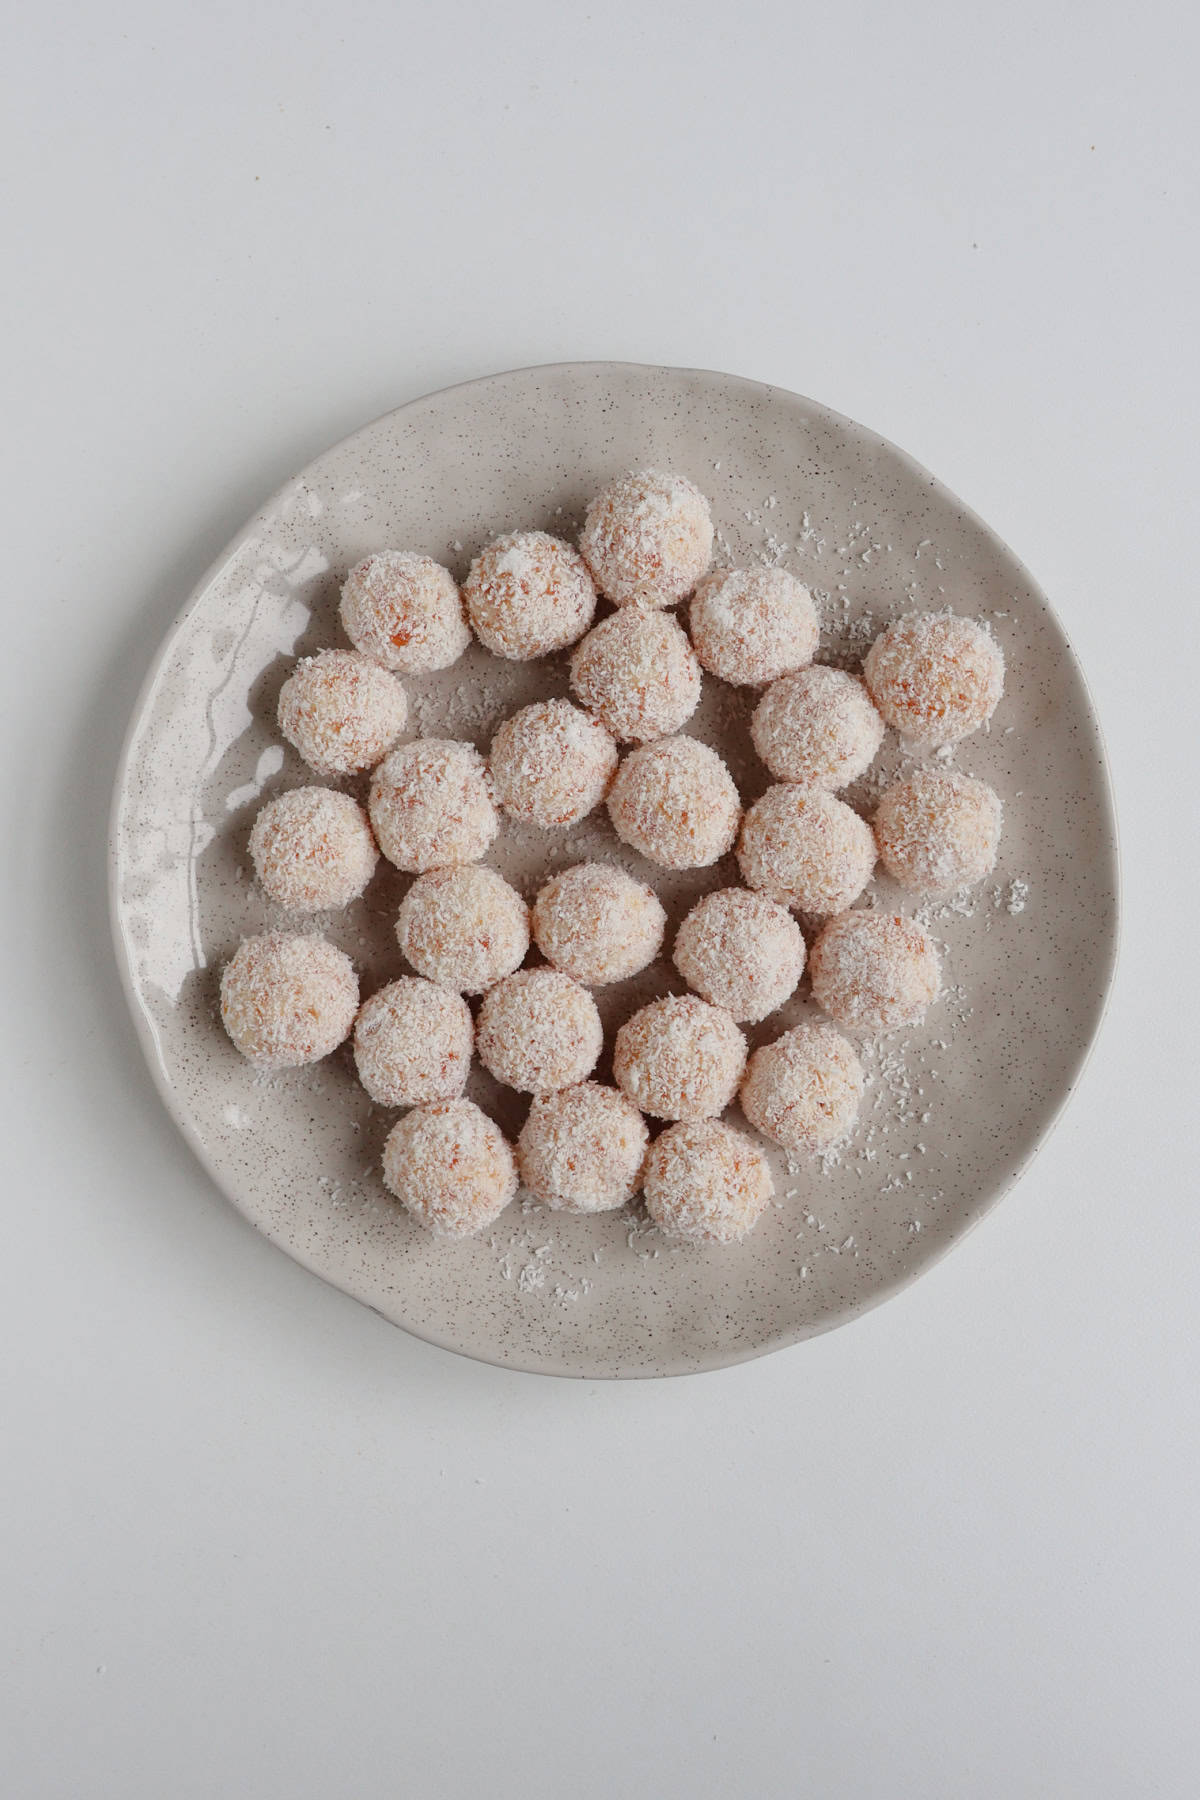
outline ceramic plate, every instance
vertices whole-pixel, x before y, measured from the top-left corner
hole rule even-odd
[[[1117,915],[1115,827],[1101,740],[1080,670],[1051,608],[1021,564],[980,520],[904,454],[871,432],[800,396],[719,373],[588,363],[506,373],[424,398],[380,419],[322,455],[253,517],[193,594],[163,645],[137,706],[119,772],[110,853],[118,956],[145,1051],[165,1102],[220,1187],[263,1233],[303,1264],[421,1338],[497,1364],[573,1376],[647,1376],[712,1368],[762,1353],[845,1322],[916,1277],[987,1211],[1027,1165],[1077,1079],[1100,1019],[1114,960]],[[243,935],[280,921],[251,882],[246,835],[262,799],[311,778],[274,727],[276,695],[297,655],[342,642],[336,612],[340,581],[357,558],[384,545],[423,550],[464,576],[471,556],[496,532],[525,526],[574,535],[586,499],[619,470],[644,463],[683,471],[712,499],[720,563],[781,562],[813,588],[823,614],[822,658],[854,664],[883,622],[912,607],[950,607],[987,623],[1007,655],[1007,690],[989,729],[957,747],[953,765],[993,783],[1005,801],[1005,832],[996,874],[966,898],[922,913],[944,950],[946,991],[921,1028],[882,1039],[866,1056],[870,1085],[859,1128],[838,1156],[792,1168],[774,1156],[777,1203],[741,1248],[671,1248],[639,1209],[576,1220],[516,1202],[481,1240],[452,1245],[429,1238],[388,1196],[376,1171],[393,1114],[371,1106],[355,1081],[349,1051],[285,1075],[257,1075],[225,1039],[217,1014],[218,972]],[[499,718],[537,695],[566,693],[566,658],[504,665],[475,645],[450,672],[409,682],[413,731],[488,741]],[[490,858],[531,897],[549,872],[592,855],[656,875],[617,841],[602,812],[565,835],[507,828]],[[362,901],[321,926],[357,963],[365,994],[402,971],[392,923],[407,880],[383,864]],[[753,696],[706,678],[703,705],[689,728],[725,753],[747,804],[769,783],[747,739]],[[683,987],[665,963],[598,996],[608,1032],[648,997]],[[675,923],[698,894],[738,879],[730,858],[714,868],[656,881]],[[469,1091],[515,1136],[525,1107],[476,1070]],[[891,739],[876,770],[851,796],[862,807],[906,758]],[[759,1044],[812,1010],[804,992],[749,1036]],[[881,881],[881,903],[919,910]]]

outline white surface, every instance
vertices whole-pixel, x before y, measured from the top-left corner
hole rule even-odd
[[[1183,5],[1049,8],[868,7],[835,26],[817,8],[559,9],[288,8],[264,3],[251,26],[203,10],[48,8],[5,60],[5,399],[6,1067],[0,1090],[8,1179],[2,1271],[0,1787],[7,1797],[604,1795],[1191,1796],[1197,1788],[1197,1254],[1195,658],[1195,21]],[[252,506],[319,447],[404,397],[494,367],[588,355],[722,367],[797,388],[877,427],[927,464],[1007,538],[1054,598],[1090,675],[1110,740],[1125,842],[1126,949],[1110,1020],[1080,1094],[1032,1174],[961,1249],[901,1297],[845,1331],[718,1376],[619,1388],[554,1383],[463,1363],[405,1338],[259,1242],[212,1190],[158,1106],[121,1007],[102,900],[105,815],[116,748],[145,663],[180,599]]]

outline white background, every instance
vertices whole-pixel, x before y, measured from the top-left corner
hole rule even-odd
[[[1197,32],[1190,4],[713,5],[382,5],[137,6],[30,8],[4,56],[3,723],[4,1226],[0,1262],[0,1789],[7,1800],[508,1796],[850,1796],[854,1800],[1192,1799],[1200,1784],[1197,965]],[[938,1270],[853,1327],[732,1372],[671,1382],[581,1386],[476,1367],[413,1341],[288,1263],[219,1198],[168,1121],[141,1064],[112,963],[104,898],[105,819],[119,739],[156,640],[213,555],[279,481],[351,427],[423,391],[499,368],[581,356],[708,365],[798,389],[872,425],[916,455],[1000,530],[1054,598],[1092,683],[1115,767],[1126,885],[1123,961],[1106,1030],[1067,1118],[1021,1187]]]

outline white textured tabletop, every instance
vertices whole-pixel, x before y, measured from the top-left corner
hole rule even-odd
[[[1197,813],[1194,762],[1197,501],[1197,27],[1191,9],[1154,0],[1131,21],[1116,7],[866,8],[606,9],[260,5],[245,19],[117,2],[30,14],[3,65],[5,648],[4,1062],[0,1109],[9,1185],[0,1285],[0,1791],[16,1800],[324,1800],[324,1796],[880,1796],[892,1800],[1192,1798],[1200,1784],[1197,1487],[1200,1459]],[[142,1062],[114,969],[104,895],[107,807],[124,724],[159,636],[214,555],[281,480],[355,425],[426,390],[496,369],[583,357],[722,368],[810,394],[903,445],[996,527],[1051,595],[1085,667],[1108,738],[1123,833],[1124,948],[1108,1022],[1067,1116],[1020,1187],[933,1273],[847,1329],[720,1374],[634,1384],[563,1383],[468,1363],[409,1338],[287,1261],[223,1202],[165,1115]]]

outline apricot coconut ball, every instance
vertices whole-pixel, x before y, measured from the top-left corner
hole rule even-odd
[[[997,793],[982,781],[951,771],[925,769],[889,788],[880,799],[873,823],[880,858],[887,872],[906,890],[918,896],[936,898],[948,896],[983,879],[994,867],[1001,833],[1002,807]]]
[[[693,996],[668,996],[643,1006],[617,1031],[613,1059],[614,1078],[623,1092],[642,1111],[660,1119],[696,1121],[718,1115],[733,1098],[746,1062],[746,1041],[730,1014]]]
[[[486,866],[466,865],[456,868],[433,870],[414,881],[400,906],[396,926],[397,940],[407,961],[428,980],[461,993],[479,995],[518,969],[529,948],[529,911],[523,899],[496,870]]]
[[[738,1023],[758,1022],[782,1006],[796,988],[804,968],[805,948],[802,932],[787,910],[766,896],[740,888],[719,890],[697,901],[679,928],[673,951],[673,962],[690,987],[710,1003],[725,1008]]]
[[[448,570],[428,557],[411,552],[388,550],[366,557],[352,568],[341,591],[340,619],[354,648],[386,669],[413,675],[443,670],[456,662],[468,646],[471,636],[457,584]]]
[[[401,871],[414,873],[479,861],[496,837],[500,824],[484,759],[471,744],[452,740],[426,739],[399,746],[375,770],[367,806],[380,850]]]
[[[506,534],[493,542],[473,561],[462,594],[473,629],[485,646],[502,659],[521,661],[533,660],[574,643],[589,627],[596,605],[595,587],[585,562],[571,546],[543,531]]]
[[[416,1221],[437,1236],[453,1238],[471,1237],[493,1222],[516,1195],[518,1182],[513,1150],[495,1123],[473,1102],[460,1098],[414,1108],[391,1130],[383,1150],[383,1181]]]
[[[604,725],[567,701],[558,699],[527,705],[501,724],[492,741],[489,763],[495,793],[506,811],[515,819],[547,828],[561,828],[578,822],[595,808],[604,797],[618,763],[617,747]]]
[[[259,882],[270,899],[291,912],[304,913],[343,908],[362,894],[378,864],[378,852],[366,813],[352,796],[322,787],[306,787],[285,792],[265,804],[257,814],[249,837],[249,850]]]
[[[979,729],[992,715],[1003,691],[1004,659],[998,643],[974,620],[950,613],[913,612],[898,619],[874,641],[864,661],[864,678],[882,718],[914,746],[950,745]]]
[[[739,796],[725,763],[715,751],[690,736],[677,736],[646,745],[629,753],[622,762],[610,788],[607,801],[610,819],[619,837],[650,860],[673,871],[706,866],[716,861],[733,846],[741,813]]]
[[[824,790],[781,784],[769,788],[747,813],[738,848],[739,863],[745,884],[798,911],[817,916],[834,914],[850,906],[870,881],[876,858],[875,840],[869,826],[846,804]]]
[[[751,720],[751,737],[758,755],[776,780],[833,791],[847,786],[868,770],[882,743],[886,727],[862,680],[844,671],[815,664],[772,683],[758,703]]]
[[[648,1214],[664,1235],[692,1244],[724,1246],[740,1242],[756,1224],[774,1193],[773,1182],[765,1156],[756,1145],[742,1133],[714,1119],[673,1125],[656,1139],[647,1157],[643,1185]]]
[[[708,502],[696,486],[681,475],[646,469],[617,478],[589,504],[580,541],[581,551],[601,592],[618,607],[634,603],[660,607],[673,605],[690,593],[710,565],[714,533]]]
[[[595,626],[573,652],[570,674],[572,690],[619,741],[648,742],[679,731],[696,709],[702,693],[701,667],[685,634],[673,615],[632,605],[619,610]]]
[[[300,660],[280,691],[277,712],[278,729],[313,771],[323,777],[352,775],[374,767],[402,734],[408,719],[407,693],[395,676],[358,652],[333,649]]]
[[[752,1053],[740,1090],[740,1103],[748,1121],[765,1136],[788,1151],[826,1152],[849,1133],[857,1117],[865,1083],[864,1070],[852,1045],[830,1025],[802,1024]]]
[[[940,984],[940,963],[931,937],[919,923],[902,916],[861,909],[847,912],[829,921],[817,936],[809,956],[813,998],[832,1019],[851,1030],[875,1034],[919,1022],[938,995]]]
[[[520,1179],[535,1197],[552,1209],[582,1214],[614,1210],[625,1204],[639,1189],[649,1132],[640,1112],[618,1090],[593,1081],[587,1081],[534,1099],[516,1147]]]
[[[373,1101],[384,1106],[412,1106],[459,1097],[465,1087],[473,1051],[474,1031],[470,1011],[460,995],[420,977],[402,977],[386,985],[362,1005],[354,1027],[353,1050],[359,1079]]]
[[[760,686],[809,664],[818,649],[819,627],[812,595],[791,573],[777,567],[712,573],[700,581],[690,605],[689,627],[696,655],[706,671],[733,685]]]
[[[238,1050],[259,1069],[270,1071],[302,1066],[328,1056],[350,1033],[358,1007],[358,980],[349,958],[322,938],[271,931],[245,939],[222,973],[220,988],[221,1015],[226,1031]]]
[[[536,897],[532,913],[533,939],[551,965],[587,986],[600,986],[624,980],[641,971],[658,955],[664,940],[667,913],[651,888],[618,867],[596,863],[576,864],[548,880]]]
[[[476,1029],[479,1060],[498,1081],[523,1093],[546,1094],[584,1081],[594,1068],[604,1042],[600,1016],[588,990],[554,969],[537,968],[514,973],[489,990],[480,1008]]]

